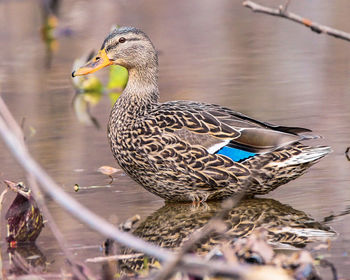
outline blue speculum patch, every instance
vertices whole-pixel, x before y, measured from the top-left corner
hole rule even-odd
[[[221,148],[216,154],[221,154],[226,156],[230,158],[234,161],[237,162],[253,156],[257,154],[255,153],[249,152],[235,148],[224,146],[226,147]]]

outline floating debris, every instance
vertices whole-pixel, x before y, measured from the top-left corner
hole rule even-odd
[[[140,215],[137,214],[132,217],[128,219],[128,220],[121,224],[119,226],[120,229],[127,232],[133,229],[134,225],[138,222],[139,222],[141,218]]]
[[[18,194],[15,199],[9,208],[6,214],[7,223],[8,229],[7,237],[7,241],[10,247],[15,247],[19,244],[26,243],[34,243],[41,231],[44,225],[43,222],[43,217],[40,210],[31,194],[31,192],[22,182],[16,183],[6,180],[4,181],[6,185],[12,190]]]
[[[86,171],[85,170],[81,168],[76,168],[78,169],[74,169],[73,171],[78,173],[82,172]]]
[[[100,167],[99,167],[97,171],[98,171],[103,174],[105,175],[109,175],[108,176],[120,171],[122,170],[109,166],[102,166]]]
[[[110,184],[104,185],[94,185],[85,187],[81,187],[77,184],[75,184],[73,188],[75,192],[77,192],[81,190],[99,189],[100,188],[110,188],[111,186]]]
[[[105,175],[109,176],[111,180],[109,184],[111,184],[113,182],[114,178],[113,179],[112,174],[116,173],[117,172],[121,171],[122,170],[109,166],[102,166],[100,167],[99,167],[97,171]]]

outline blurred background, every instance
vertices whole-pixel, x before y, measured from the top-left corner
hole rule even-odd
[[[73,107],[74,90],[71,75],[74,60],[100,48],[105,37],[113,25],[138,27],[147,33],[159,52],[161,101],[176,100],[193,100],[224,105],[255,118],[282,125],[306,127],[323,136],[317,143],[332,146],[333,152],[300,178],[281,187],[267,196],[305,212],[317,220],[350,208],[350,163],[343,154],[350,143],[350,58],[349,53],[350,43],[325,35],[319,35],[300,25],[280,18],[253,13],[238,0],[205,0],[175,1],[153,0],[57,1],[58,7],[46,8],[50,1],[20,0],[2,0],[0,6],[0,93],[19,123],[23,122],[29,148],[34,157],[63,188],[91,210],[115,223],[121,222],[135,214],[144,218],[165,204],[162,200],[146,191],[121,172],[110,188],[99,188],[74,192],[74,183],[83,187],[108,184],[109,178],[96,171],[101,165],[117,167],[110,151],[106,136],[106,125],[111,107],[110,99],[102,97],[99,103],[90,108],[101,128],[83,125],[77,120]],[[80,260],[101,254],[99,246],[104,239],[75,220],[48,198],[48,205],[71,247]],[[350,32],[349,10],[350,4],[348,0],[329,1],[325,0],[292,1],[288,10],[328,26]],[[344,216],[329,223],[340,234],[327,253],[343,276],[350,273],[350,237],[349,216]],[[49,261],[55,261],[49,267],[49,271],[58,271],[64,260],[47,226],[36,243]],[[25,174],[0,141],[0,180],[25,181]],[[276,0],[259,0],[259,3],[275,7],[285,2]],[[103,84],[108,80],[108,69],[96,74]],[[10,194],[3,207],[11,202]]]

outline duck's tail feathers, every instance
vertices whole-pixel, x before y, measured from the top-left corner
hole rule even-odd
[[[314,147],[310,147],[306,148],[300,153],[294,156],[293,156],[286,160],[282,162],[277,163],[285,166],[298,165],[308,163],[315,163],[322,158],[331,152],[332,152],[331,148],[327,146],[318,146]]]
[[[319,146],[315,147],[310,147],[310,148],[303,151],[298,158],[299,163],[304,163],[317,161],[325,156],[331,152],[332,152],[332,149],[330,147],[326,146]]]

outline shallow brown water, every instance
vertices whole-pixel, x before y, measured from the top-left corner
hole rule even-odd
[[[112,24],[135,26],[144,29],[160,52],[160,81],[161,101],[185,99],[221,104],[230,107],[256,118],[284,125],[308,127],[325,137],[319,143],[331,146],[334,152],[312,168],[309,173],[266,196],[304,212],[318,220],[346,209],[350,204],[350,164],[344,156],[344,151],[350,144],[350,91],[349,73],[350,67],[349,42],[310,32],[307,28],[285,20],[255,13],[241,6],[241,1],[209,1],[205,0],[183,1],[109,1],[63,1],[60,11],[59,28],[70,28],[73,32],[72,36],[58,38],[59,47],[53,58],[50,69],[45,67],[45,48],[39,33],[41,22],[40,11],[36,1],[1,1],[0,6],[0,84],[3,97],[19,122],[24,116],[28,134],[30,125],[36,129],[36,134],[28,139],[29,148],[34,156],[63,188],[83,204],[113,222],[122,221],[135,214],[140,214],[143,219],[164,205],[162,200],[144,190],[129,178],[119,173],[112,187],[74,193],[73,186],[77,182],[80,186],[101,185],[107,184],[109,179],[95,171],[101,165],[116,165],[107,145],[105,128],[110,108],[107,98],[91,110],[103,127],[99,130],[81,125],[76,119],[71,104],[74,93],[71,82],[70,74],[74,59],[94,49],[98,49]],[[48,204],[70,247],[74,248],[78,259],[101,255],[99,245],[104,239],[75,220],[48,198]],[[330,1],[311,0],[307,1],[292,1],[291,10],[319,22],[350,32],[350,24],[348,17],[350,2],[346,0]],[[339,234],[330,251],[323,253],[335,263],[340,275],[345,277],[350,274],[350,245],[349,215],[328,223]],[[48,267],[49,271],[58,271],[63,262],[62,256],[47,226],[39,238],[37,243],[48,261],[56,261]],[[24,180],[25,173],[14,160],[4,146],[0,143],[0,178],[16,181]],[[276,6],[280,1],[259,1]],[[104,81],[107,73],[102,70],[99,76]],[[9,196],[4,207],[11,201]]]

